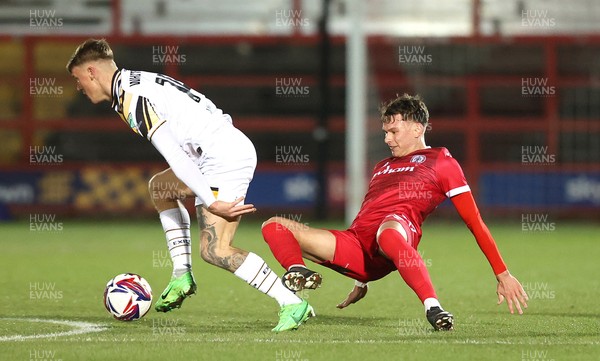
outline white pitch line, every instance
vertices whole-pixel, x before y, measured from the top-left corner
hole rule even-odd
[[[85,322],[64,320],[45,319],[33,318],[0,318],[0,321],[14,321],[21,322],[44,323],[56,324],[75,328],[72,330],[52,333],[44,334],[20,335],[0,336],[0,342],[5,341],[22,341],[30,339],[52,338],[56,337],[77,335],[104,331],[108,328],[104,325]]]

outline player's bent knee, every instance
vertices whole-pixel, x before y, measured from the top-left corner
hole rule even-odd
[[[151,195],[152,197],[153,195],[153,190],[156,189],[156,186],[159,182],[160,173],[153,175],[148,182],[148,189]]]
[[[384,230],[388,229],[392,229],[397,231],[404,235],[405,231],[401,224],[395,221],[387,221],[382,223],[378,229],[377,234],[377,238]]]
[[[272,217],[263,222],[261,226],[261,229],[268,225],[268,224],[272,223],[276,223],[278,222],[278,218],[281,218],[276,216],[274,217]]]
[[[275,216],[270,218],[262,224],[261,228],[263,228],[272,223],[277,223],[291,230],[298,228],[295,226],[299,224],[299,223],[289,219],[283,217],[277,216]]]
[[[279,224],[291,232],[296,236],[302,231],[308,230],[308,226],[306,224],[302,224],[296,221],[282,217],[276,216],[270,218],[262,224],[263,228],[269,224],[274,223]]]
[[[164,171],[156,174],[151,177],[148,183],[148,188],[152,199],[153,198],[165,198],[163,194],[167,194],[168,193],[163,191],[167,190],[172,190],[174,186],[169,186],[167,183],[169,178],[165,177]]]

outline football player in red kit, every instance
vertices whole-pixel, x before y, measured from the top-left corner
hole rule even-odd
[[[422,236],[421,225],[428,215],[446,198],[450,198],[461,217],[474,236],[480,248],[489,262],[498,281],[497,287],[498,303],[506,299],[510,312],[522,314],[522,308],[526,308],[528,297],[518,280],[510,274],[487,227],[483,221],[460,166],[446,148],[433,148],[426,146],[424,135],[429,127],[429,114],[426,106],[419,97],[404,94],[383,106],[381,110],[382,129],[385,134],[385,142],[391,152],[391,157],[384,159],[375,166],[361,209],[349,228],[344,231],[317,229],[280,217],[272,217],[263,224],[262,231],[264,238],[276,258],[287,271],[282,278],[284,285],[294,291],[317,288],[321,282],[321,275],[305,267],[303,257],[332,269],[356,280],[355,286],[346,299],[336,307],[343,308],[363,298],[368,290],[367,282],[377,280],[396,270],[424,304],[427,319],[436,330],[453,330],[453,315],[442,308],[433,286],[426,266],[416,249]]]

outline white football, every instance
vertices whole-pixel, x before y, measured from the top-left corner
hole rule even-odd
[[[113,315],[117,320],[126,321],[133,321],[141,318],[149,311],[152,301],[152,291],[148,282],[142,277],[136,274],[130,273],[124,273],[116,276],[107,283],[104,293],[104,304],[109,313]]]

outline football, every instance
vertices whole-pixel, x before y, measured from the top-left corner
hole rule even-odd
[[[104,293],[104,305],[108,312],[114,316],[117,320],[126,321],[133,321],[141,318],[150,310],[152,299],[152,291],[150,285],[144,278],[139,275],[131,273],[124,273],[116,276],[107,283]]]

